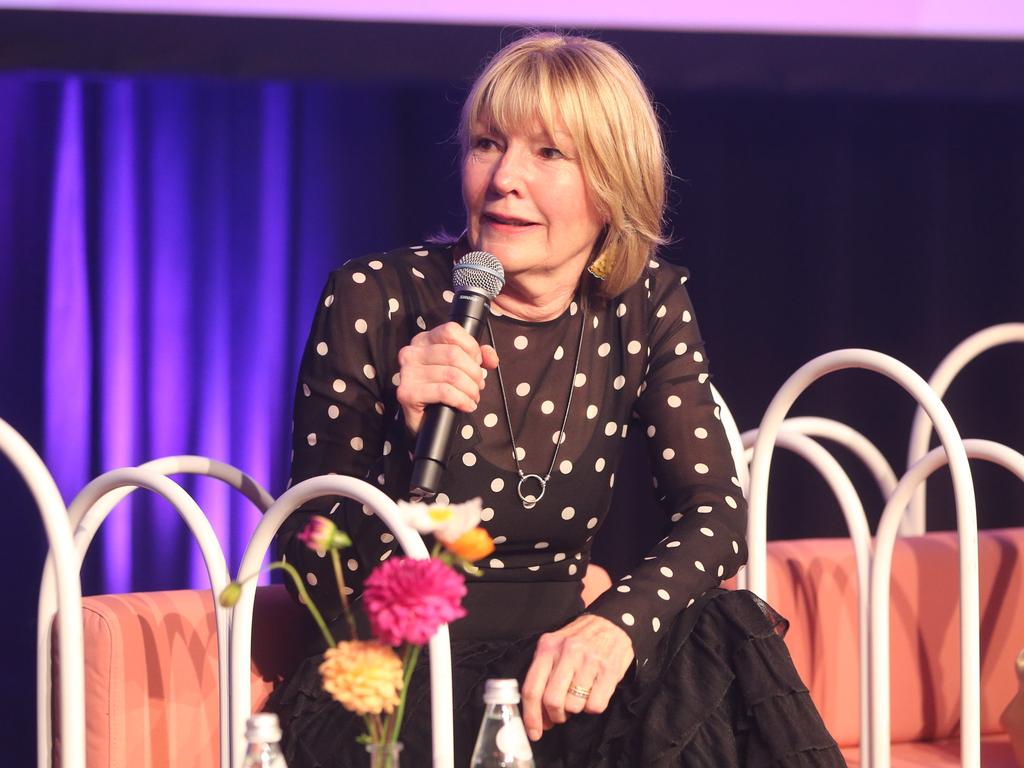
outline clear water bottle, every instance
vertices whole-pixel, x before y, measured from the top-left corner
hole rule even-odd
[[[489,679],[486,684],[484,700],[486,708],[469,768],[535,768],[531,747],[519,710],[520,694],[516,679]]]
[[[287,768],[280,744],[282,733],[277,715],[272,713],[258,713],[247,719],[246,736],[248,745],[243,765],[246,768]]]

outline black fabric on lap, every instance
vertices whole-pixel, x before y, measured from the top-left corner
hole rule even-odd
[[[680,615],[646,664],[626,676],[603,715],[578,715],[549,731],[533,747],[539,768],[712,768],[790,766],[798,768],[829,768],[846,764],[826,729],[791,661],[783,640],[787,621],[749,592],[712,590]],[[333,768],[362,765],[368,759],[356,739],[363,724],[320,690],[319,656],[306,659],[290,680],[274,692],[266,707],[282,716],[286,757],[291,768]],[[526,677],[538,635],[509,642],[453,641],[456,767],[466,766],[483,712],[482,696],[485,680],[491,677]],[[404,760],[417,767],[430,762],[430,715],[428,663],[421,663],[413,676],[402,735]]]

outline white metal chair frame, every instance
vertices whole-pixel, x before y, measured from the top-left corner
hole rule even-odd
[[[8,457],[28,486],[41,515],[51,552],[55,560],[54,575],[56,594],[55,602],[59,605],[58,622],[58,645],[61,661],[60,732],[65,751],[63,762],[64,768],[84,768],[85,746],[83,631],[81,619],[81,591],[74,544],[65,505],[53,478],[38,455],[21,435],[0,418],[0,453]],[[48,768],[51,754],[52,734],[48,727],[46,732],[37,731],[37,751],[39,764]],[[37,696],[37,719],[45,718],[50,724],[50,697]],[[48,661],[50,643],[47,639],[46,653]],[[41,655],[43,651],[41,645],[36,652]]]
[[[796,371],[775,394],[757,430],[740,435],[720,394],[712,388],[730,443],[740,482],[750,496],[747,582],[753,593],[766,596],[766,496],[771,457],[775,444],[795,451],[817,468],[837,496],[854,542],[858,571],[862,674],[869,669],[870,719],[862,697],[861,748],[867,739],[873,768],[889,767],[888,593],[893,545],[905,506],[916,490],[923,507],[923,479],[949,459],[958,517],[961,606],[961,760],[969,768],[980,766],[980,686],[977,526],[968,455],[1000,464],[1024,479],[1024,456],[1008,448],[988,441],[962,441],[940,397],[959,370],[981,352],[999,344],[1024,340],[1024,324],[1007,324],[980,331],[953,350],[932,375],[936,392],[908,367],[893,358],[871,350],[845,349],[819,356]],[[53,729],[50,720],[49,626],[57,615],[61,659],[61,737],[66,746],[65,765],[78,768],[84,760],[84,668],[82,654],[81,599],[78,569],[94,534],[114,505],[135,487],[146,487],[170,500],[198,540],[216,593],[229,583],[223,554],[210,525],[192,498],[165,474],[198,473],[221,478],[246,494],[265,514],[249,542],[238,573],[245,576],[258,570],[281,524],[298,506],[323,495],[343,495],[361,502],[383,519],[409,557],[429,557],[420,535],[400,521],[394,502],[374,487],[358,479],[334,475],[305,480],[274,501],[254,481],[232,467],[200,457],[174,457],[107,473],[88,484],[66,510],[51,476],[36,453],[12,428],[0,419],[0,450],[11,458],[41,510],[51,548],[40,593],[40,667],[36,675],[42,695],[37,705],[39,765],[49,765]],[[861,368],[881,373],[903,387],[919,404],[911,439],[910,458],[927,445],[932,423],[943,445],[914,463],[899,482],[877,449],[859,433],[835,421],[808,418],[786,419],[786,414],[802,391],[826,374],[847,368]],[[220,653],[221,707],[221,764],[239,764],[244,747],[244,724],[252,708],[249,675],[255,582],[247,581],[238,604],[229,612],[216,608],[219,648],[230,647],[228,667]],[[448,768],[454,764],[449,633],[445,625],[431,641],[431,690],[434,718],[434,766]],[[866,463],[888,500],[879,529],[874,558],[860,499],[836,460],[809,436],[838,440]],[[870,593],[870,665],[865,663],[863,594]],[[905,527],[924,526],[911,509]],[[77,529],[72,539],[68,522]]]
[[[947,448],[940,446],[929,452],[908,470],[887,503],[877,530],[871,578],[871,659],[872,767],[890,768],[890,715],[889,598],[892,558],[895,542],[906,505],[913,494],[934,471],[948,463]],[[958,506],[958,526],[961,566],[961,629],[964,630],[964,615],[969,613],[975,629],[979,626],[979,598],[977,588],[977,535],[975,521],[962,519],[968,514]],[[980,697],[980,666],[974,675],[970,689],[962,679],[961,710],[961,753],[963,766],[980,766]],[[961,446],[968,457],[993,462],[1009,470],[1024,482],[1024,456],[1007,446],[987,440],[965,439]],[[969,636],[961,631],[961,672],[977,660],[979,637],[976,631]],[[974,591],[964,590],[965,553],[974,557]]]
[[[67,562],[75,565],[74,578],[77,585],[82,561],[98,529],[116,505],[136,488],[143,487],[164,496],[173,506],[197,540],[211,581],[217,626],[220,723],[220,765],[230,766],[230,737],[229,628],[230,612],[216,604],[216,596],[230,581],[221,546],[206,516],[187,492],[165,475],[175,474],[199,474],[223,481],[239,490],[262,511],[272,504],[273,498],[248,475],[225,463],[197,456],[172,456],[148,462],[137,468],[125,468],[105,473],[89,484],[75,497],[65,516],[74,530],[74,559]],[[37,736],[38,746],[37,763],[40,768],[49,768],[51,763],[52,725],[49,705],[52,688],[50,661],[50,627],[55,613],[62,618],[54,597],[54,552],[50,551],[45,565],[40,589],[37,628]],[[79,630],[81,634],[81,608],[77,612]],[[60,695],[64,700],[63,675]]]
[[[847,474],[832,455],[811,438],[816,436],[835,441],[846,447],[865,463],[887,499],[898,482],[892,468],[876,446],[860,433],[847,425],[830,419],[814,417],[795,417],[782,421],[777,444],[793,451],[809,462],[826,481],[838,501],[854,546],[858,590],[859,716],[859,741],[862,754],[867,755],[870,749],[869,682],[869,587],[871,546],[871,534],[861,500]],[[744,493],[749,494],[749,475],[747,470],[758,433],[757,428],[741,434],[720,393],[712,385],[712,396],[721,409],[721,418],[725,428]],[[747,571],[742,567],[737,575],[737,588],[747,588]],[[766,558],[766,549],[761,556]]]
[[[266,512],[250,539],[239,567],[239,581],[258,570],[278,530],[288,516],[301,505],[323,496],[344,496],[362,503],[380,517],[392,532],[407,556],[426,560],[430,555],[420,535],[401,520],[395,502],[377,488],[359,479],[338,475],[324,475],[300,482],[283,493]],[[256,585],[252,579],[244,582],[240,599],[232,610],[231,628],[232,732],[236,768],[240,768],[245,745],[244,725],[251,711],[250,669],[252,622]],[[429,643],[431,687],[433,768],[454,768],[453,708],[450,639],[447,625],[442,625]]]
[[[951,350],[936,368],[928,382],[940,399],[944,397],[953,381],[966,365],[984,352],[995,347],[1012,343],[1024,343],[1024,323],[1006,323],[992,326],[972,334]],[[907,461],[908,470],[916,464],[928,451],[932,427],[932,423],[920,406],[915,413],[910,432]],[[900,535],[922,535],[926,529],[926,487],[923,483],[915,492],[900,527]]]
[[[961,607],[961,691],[963,706],[961,726],[961,763],[968,768],[980,768],[980,671],[977,525],[973,485],[966,453],[955,424],[941,401],[922,378],[906,365],[891,357],[875,351],[862,349],[847,349],[827,353],[808,362],[790,376],[773,398],[761,421],[752,459],[748,530],[748,583],[751,590],[764,598],[766,591],[766,518],[768,478],[772,454],[787,413],[801,393],[814,382],[832,372],[849,368],[861,368],[883,374],[901,386],[918,401],[932,420],[950,460],[958,518]],[[888,740],[883,743],[872,724],[870,731],[872,758],[881,753],[889,754]],[[876,546],[871,569],[878,568],[879,553]],[[873,768],[885,768],[881,763],[872,762]]]
[[[870,530],[861,500],[850,478],[833,455],[813,439],[802,432],[806,424],[794,424],[794,420],[785,420],[775,444],[790,450],[808,461],[821,475],[838,501],[853,545],[858,588],[857,597],[859,677],[859,741],[862,754],[868,753],[870,743],[869,686],[869,585],[872,543]],[[743,434],[744,444],[748,446],[747,456],[752,456],[758,430],[751,430]]]
[[[80,573],[81,562],[98,529],[117,503],[139,486],[163,495],[174,507],[197,540],[209,574],[214,598],[230,583],[223,552],[210,523],[192,497],[166,474],[202,474],[219,479],[242,491],[265,515],[251,538],[238,573],[254,573],[258,569],[282,521],[301,504],[323,495],[342,495],[358,500],[383,518],[408,556],[426,558],[430,556],[419,534],[401,521],[394,502],[374,487],[358,479],[334,475],[313,478],[295,486],[276,501],[249,476],[224,463],[197,456],[166,457],[134,468],[115,469],[89,482],[66,510],[52,479],[41,460],[21,437],[0,419],[0,449],[10,457],[28,483],[45,519],[51,548],[44,568],[39,600],[37,686],[38,766],[48,768],[52,759],[50,627],[56,614],[60,632],[58,643],[62,660],[61,689],[61,737],[66,747],[63,765],[80,768],[85,764],[84,667],[82,644]],[[256,583],[250,579],[244,586],[241,600],[233,610],[214,606],[217,629],[220,696],[221,766],[240,765],[244,756],[245,724],[251,711],[251,632]],[[454,766],[450,640],[446,624],[430,642],[434,765],[441,768]]]

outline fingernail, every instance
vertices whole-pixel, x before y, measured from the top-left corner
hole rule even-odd
[[[528,732],[528,736],[531,741],[538,741],[541,735],[539,730],[534,729],[530,729]]]

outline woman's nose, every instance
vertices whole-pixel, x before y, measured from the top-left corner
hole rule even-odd
[[[505,195],[522,192],[522,188],[525,178],[525,170],[523,154],[520,150],[509,147],[503,152],[494,169],[491,180],[492,186],[496,192]]]

